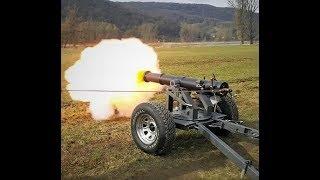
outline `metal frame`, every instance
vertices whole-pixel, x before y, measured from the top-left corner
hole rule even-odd
[[[253,166],[251,161],[245,159],[235,151],[208,128],[210,127],[223,129],[228,131],[232,133],[238,133],[253,139],[259,140],[259,131],[242,125],[243,122],[236,121],[230,120],[225,119],[226,115],[216,112],[216,108],[217,104],[213,104],[209,98],[213,96],[219,99],[219,97],[212,90],[212,93],[197,91],[194,92],[197,97],[201,102],[202,106],[200,107],[195,103],[191,95],[193,91],[189,91],[186,89],[181,87],[175,82],[171,83],[167,91],[167,108],[172,114],[177,128],[186,129],[196,129],[205,137],[225,155],[239,167],[242,169],[241,176],[242,177],[247,174],[254,179],[259,179],[259,171]],[[174,101],[177,101],[180,105],[176,108],[174,108]]]

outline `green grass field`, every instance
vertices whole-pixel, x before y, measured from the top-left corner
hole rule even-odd
[[[82,178],[87,179],[92,176],[104,179],[226,179],[240,179],[240,169],[229,160],[216,148],[208,141],[195,131],[177,131],[175,144],[173,150],[169,155],[162,157],[145,154],[136,147],[131,138],[130,127],[130,118],[124,117],[98,122],[92,119],[87,109],[88,103],[72,101],[67,92],[62,91],[61,111],[62,115],[61,140],[62,157],[61,162],[62,178]],[[233,90],[241,119],[249,126],[257,128],[259,113],[259,78],[258,63],[259,51],[257,45],[229,45],[227,46],[185,46],[181,47],[177,46],[171,48],[161,47],[155,48],[160,62],[160,67],[163,73],[189,76],[197,78],[210,77],[214,71],[217,79],[227,81]],[[259,166],[259,143],[237,136],[231,135],[223,139],[238,152],[245,157],[252,160],[255,166]],[[62,73],[61,78],[61,88],[65,89],[64,71],[78,59],[83,48],[68,48],[62,49],[61,62]],[[164,101],[164,94],[155,94],[153,101]]]

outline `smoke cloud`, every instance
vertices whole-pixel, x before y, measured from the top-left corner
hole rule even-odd
[[[153,48],[143,43],[139,39],[133,38],[119,40],[115,39],[103,40],[98,44],[96,46],[87,48],[82,51],[80,59],[72,66],[65,71],[65,78],[68,83],[66,90],[97,90],[120,91],[155,91],[160,90],[160,85],[155,83],[147,83],[142,81],[137,78],[139,72],[148,70],[153,72],[160,73],[157,56]],[[78,101],[89,102],[89,109],[93,118],[96,120],[104,120],[115,114],[122,116],[130,116],[135,106],[142,102],[146,101],[152,97],[155,92],[107,92],[85,91],[69,91],[71,98]]]

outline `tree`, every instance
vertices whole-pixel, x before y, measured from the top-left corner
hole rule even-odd
[[[216,32],[217,23],[213,20],[205,19],[203,22],[199,23],[196,24],[199,26],[200,30],[200,39],[198,40],[205,41],[210,41],[214,40],[214,35]]]
[[[180,38],[182,42],[187,42],[191,41],[191,32],[189,27],[187,23],[182,23],[181,25],[180,34]]]
[[[192,24],[182,23],[181,25],[180,34],[180,38],[182,42],[187,42],[198,41],[200,38],[201,37],[199,25],[197,24]]]
[[[233,39],[233,28],[231,24],[222,24],[218,25],[215,29],[216,29],[215,38],[218,41],[229,41]]]
[[[86,43],[91,42],[96,42],[101,40],[102,39],[106,39],[119,38],[120,36],[120,30],[113,24],[105,22],[101,22],[85,21],[86,22],[81,22],[78,27],[78,31],[79,35],[77,36],[78,38],[78,42]]]
[[[180,25],[176,22],[163,19],[161,19],[155,22],[156,27],[157,25],[158,35],[158,39],[162,41],[177,41],[179,37]]]
[[[69,24],[65,22],[64,21],[61,25],[61,44],[62,42],[64,49],[68,43],[69,43],[70,39]]]
[[[122,36],[124,38],[136,37],[139,38],[140,36],[140,34],[138,30],[138,27],[132,27],[132,28],[125,31]]]
[[[150,23],[145,23],[143,24],[138,27],[138,31],[140,32],[140,36],[144,41],[148,42],[152,42],[156,40],[157,38],[157,32],[158,34],[157,27],[154,25],[156,24]]]
[[[72,6],[74,7],[69,8],[67,14],[67,15],[64,21],[61,25],[61,34],[62,42],[64,45],[65,48],[67,44],[70,43],[74,45],[77,43],[77,38],[78,32],[77,34],[78,25],[80,21],[80,19],[77,15],[78,8],[76,6]]]
[[[235,18],[237,29],[237,33],[241,42],[241,44],[243,44],[246,37],[250,40],[250,44],[253,44],[253,42],[256,36],[256,15],[255,13],[258,8],[259,2],[258,0],[228,0],[228,4],[232,7],[235,8]]]
[[[247,14],[246,16],[247,6],[247,1],[249,0],[228,0],[228,4],[235,9],[235,22],[237,30],[237,34],[241,42],[241,44],[245,44],[244,43],[246,36],[247,33],[246,32],[247,23],[246,22]]]
[[[96,32],[97,35],[95,40],[107,39],[118,38],[120,34],[120,32],[118,28],[113,24],[105,22],[95,22]]]
[[[246,13],[247,11],[247,35],[250,41],[250,44],[253,44],[253,42],[256,36],[256,24],[255,13],[258,8],[258,4],[259,4],[258,0],[247,0]]]

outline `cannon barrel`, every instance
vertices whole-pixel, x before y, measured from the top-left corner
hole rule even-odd
[[[153,82],[158,83],[162,85],[166,85],[179,84],[180,86],[189,90],[202,90],[200,89],[207,90],[229,88],[228,84],[225,82],[214,80],[202,80],[181,76],[175,76],[163,74],[155,73],[149,72],[151,71],[147,71],[144,73],[143,80],[146,82]]]

